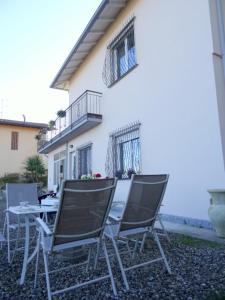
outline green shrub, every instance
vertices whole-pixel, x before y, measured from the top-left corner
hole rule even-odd
[[[45,168],[42,158],[38,155],[33,155],[35,156],[28,157],[28,158],[25,163],[25,171],[23,175],[25,183],[26,182],[31,182],[29,183],[35,182],[40,184],[45,187],[47,186],[47,171]]]
[[[7,183],[18,183],[23,181],[21,175],[18,173],[8,173],[4,175],[5,176],[0,177],[0,189],[2,189],[5,185]]]

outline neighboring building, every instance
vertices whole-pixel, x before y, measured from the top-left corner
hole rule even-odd
[[[33,155],[38,154],[37,149],[37,139],[34,138],[39,134],[40,129],[48,127],[47,124],[28,122],[16,121],[14,120],[0,119],[0,176],[10,173],[20,173],[24,172],[24,163],[28,157]]]
[[[162,212],[168,215],[174,215],[199,220],[199,224],[208,224],[208,216],[209,196],[206,189],[225,187],[224,161],[225,155],[225,108],[224,53],[225,47],[224,32],[225,0],[172,0],[168,1],[160,0],[104,0],[99,7],[53,81],[51,87],[69,92],[69,105],[65,116],[56,120],[55,126],[48,136],[48,141],[40,149],[40,153],[48,153],[49,189],[59,183],[61,178],[78,178],[83,174],[99,172],[106,176],[121,176],[125,179],[130,171],[144,174],[169,173],[170,177]],[[128,181],[120,180],[118,186],[117,197],[124,198],[124,191]]]

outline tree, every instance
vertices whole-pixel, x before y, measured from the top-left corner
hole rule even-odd
[[[25,176],[31,180],[33,182],[42,182],[46,174],[46,170],[42,159],[40,156],[36,155],[29,157],[28,158],[25,163],[25,169],[26,171]]]

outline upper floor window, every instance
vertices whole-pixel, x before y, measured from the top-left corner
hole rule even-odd
[[[86,175],[91,174],[92,170],[91,169],[91,145],[88,145],[79,149],[78,150],[78,178],[81,178],[82,175]]]
[[[17,132],[12,132],[11,135],[11,150],[18,150],[18,143],[19,133]]]
[[[107,48],[106,56],[103,71],[103,80],[105,84],[109,87],[114,83],[127,74],[131,70],[136,66],[136,50],[134,34],[134,18],[132,18],[110,44]]]
[[[133,26],[128,32],[123,38],[123,39],[116,44],[113,49],[113,65],[112,70],[114,74],[114,78],[115,82],[117,80],[127,73],[130,69],[134,67],[136,63],[135,54],[134,30]]]

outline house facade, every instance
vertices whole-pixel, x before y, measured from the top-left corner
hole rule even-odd
[[[69,91],[69,106],[63,117],[57,119],[52,130],[39,151],[48,155],[48,184],[50,188],[67,178],[79,178],[83,175],[99,172],[104,176],[116,176],[120,178],[115,196],[122,201],[126,197],[130,173],[150,174],[168,173],[170,177],[163,208],[161,212],[168,216],[174,216],[207,224],[209,200],[207,189],[224,187],[225,121],[224,62],[223,57],[224,49],[224,0],[173,0],[169,1],[159,0],[103,0],[56,76],[50,87]]]
[[[0,177],[10,173],[22,173],[24,170],[24,163],[28,157],[38,154],[37,147],[37,141],[35,138],[39,133],[40,129],[47,127],[47,124],[28,122],[17,121],[15,120],[0,119]],[[43,156],[43,157],[46,162],[45,155]]]

